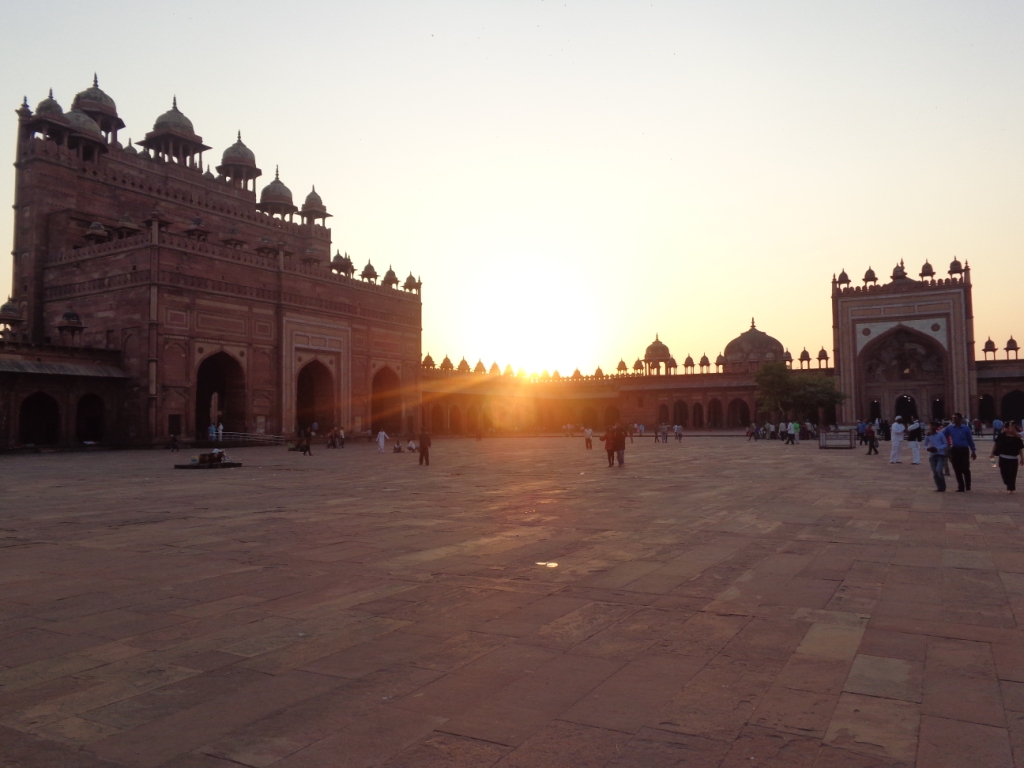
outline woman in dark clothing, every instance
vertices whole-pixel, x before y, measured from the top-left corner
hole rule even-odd
[[[1002,431],[996,438],[992,452],[993,457],[998,456],[998,465],[1002,479],[1007,489],[1007,493],[1015,493],[1015,485],[1019,465],[1024,465],[1024,444],[1018,432],[1014,422],[1007,421]]]

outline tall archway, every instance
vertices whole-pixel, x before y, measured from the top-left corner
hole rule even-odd
[[[909,423],[918,415],[917,404],[915,398],[908,394],[902,394],[896,398],[894,405],[894,412],[896,416],[900,416],[904,423]]]
[[[744,400],[737,398],[729,402],[728,411],[728,424],[732,427],[738,427],[750,425],[751,421],[749,406]]]
[[[449,410],[449,432],[453,434],[462,434],[463,430],[462,417],[461,409],[456,405],[452,405]]]
[[[335,399],[333,375],[324,364],[317,360],[313,360],[304,365],[299,372],[296,384],[296,418],[298,430],[309,430],[315,422],[319,434],[324,434],[335,428]]]
[[[443,407],[439,404],[435,404],[431,410],[430,431],[435,434],[439,434],[444,431],[444,412]]]
[[[383,367],[374,376],[372,382],[371,411],[371,426],[373,433],[382,429],[390,434],[397,434],[401,431],[402,417],[401,383],[397,374],[390,367]]]
[[[19,413],[19,440],[21,444],[44,445],[50,445],[60,443],[60,409],[56,400],[49,395],[42,392],[38,392],[22,400]]]
[[[683,401],[675,401],[673,408],[673,421],[675,425],[686,427],[688,414],[687,411],[687,404]]]
[[[476,405],[471,405],[467,408],[466,419],[466,425],[467,431],[471,434],[477,434],[480,430],[480,418],[478,409]]]
[[[204,438],[209,425],[223,423],[226,432],[246,432],[246,386],[245,375],[240,363],[232,356],[224,352],[218,352],[204,359],[197,370],[196,382],[195,436],[199,439]]]
[[[947,402],[947,353],[936,340],[915,330],[900,325],[871,341],[859,355],[857,376],[863,381],[862,391],[867,410],[873,410],[873,402],[878,400],[881,419],[893,419],[897,414],[906,419],[910,414],[927,418],[935,409],[935,401]],[[912,399],[913,414],[907,412],[908,404],[903,395]]]
[[[582,409],[581,415],[582,425],[585,427],[592,428],[596,426],[598,421],[597,416],[596,409],[591,406],[587,406]]]
[[[1018,425],[1024,423],[1024,392],[1018,390],[1014,390],[1002,397],[1001,406],[1001,416],[1004,421],[1011,420],[1015,421]]]
[[[90,393],[81,397],[78,402],[76,412],[76,437],[79,442],[100,442],[104,439],[105,427],[105,404],[100,396]]]
[[[616,406],[610,405],[605,408],[605,426],[610,427],[620,422],[620,414],[619,410]]]
[[[708,405],[707,426],[715,428],[723,426],[723,411],[721,402],[717,399],[712,399]]]
[[[693,427],[698,429],[704,427],[703,407],[701,403],[695,403],[692,408],[692,413]]]
[[[989,424],[997,418],[997,414],[994,396],[987,394],[980,396],[978,417],[982,421]]]

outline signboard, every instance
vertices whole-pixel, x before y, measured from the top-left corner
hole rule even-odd
[[[830,448],[851,449],[855,448],[855,430],[821,430],[819,433],[819,448],[823,449]]]

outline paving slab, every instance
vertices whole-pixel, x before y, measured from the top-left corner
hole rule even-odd
[[[0,763],[24,766],[199,768],[298,766],[492,766],[845,768],[1024,764],[1024,507],[1001,494],[997,478],[981,472],[971,494],[933,494],[927,475],[853,452],[692,436],[672,445],[631,444],[625,468],[610,468],[578,439],[528,438],[437,438],[430,467],[359,444],[306,457],[277,448],[234,449],[243,467],[230,473],[174,473],[168,452],[138,451],[0,456],[4,503],[0,524]]]

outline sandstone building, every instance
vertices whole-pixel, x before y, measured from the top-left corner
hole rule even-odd
[[[228,432],[288,435],[317,421],[320,427],[409,429],[417,426],[422,284],[411,273],[402,283],[390,267],[381,280],[370,263],[358,275],[350,258],[332,251],[328,209],[313,188],[299,208],[277,172],[256,196],[262,170],[241,137],[223,152],[214,175],[202,158],[210,150],[175,101],[138,143],[118,141],[125,128],[114,101],[95,82],[77,95],[66,112],[51,94],[33,110],[26,101],[18,111],[12,298],[0,309],[0,324],[6,327],[0,347],[0,447],[25,443],[155,443],[175,434],[190,438],[220,420]]]

